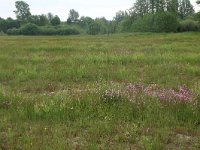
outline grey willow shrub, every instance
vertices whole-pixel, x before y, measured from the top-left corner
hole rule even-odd
[[[57,34],[57,30],[53,28],[43,27],[41,28],[40,29],[40,35],[56,35]]]
[[[196,31],[200,30],[199,29],[199,25],[197,21],[192,21],[194,20],[186,19],[188,20],[181,21],[178,29],[180,33],[181,32]]]
[[[14,29],[8,29],[7,32],[8,35],[20,35],[20,29],[12,28]]]
[[[57,35],[76,35],[81,33],[77,30],[72,28],[60,28],[62,29],[58,29],[57,33],[59,34]]]
[[[38,26],[34,24],[30,23],[27,24],[21,28],[20,29],[20,33],[23,35],[39,35],[39,33],[40,31]]]
[[[80,31],[78,29],[74,28],[68,28],[56,27],[48,26],[40,27],[34,24],[28,23],[30,24],[27,24],[19,29],[13,28],[14,29],[9,29],[7,32],[8,35],[76,35],[80,34]]]

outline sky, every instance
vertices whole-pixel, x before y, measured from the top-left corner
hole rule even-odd
[[[31,13],[35,15],[43,14],[47,14],[49,12],[53,13],[54,15],[58,15],[61,19],[62,21],[66,21],[68,17],[69,11],[70,9],[74,9],[79,12],[80,17],[81,16],[88,16],[94,18],[99,17],[103,17],[103,16],[107,19],[112,20],[116,13],[120,10],[126,10],[133,6],[134,1],[136,0],[24,0],[25,2],[29,4]],[[5,18],[10,17],[15,18],[15,14],[13,12],[15,9],[15,1],[17,0],[0,0],[0,17]],[[200,10],[200,6],[197,6],[195,2],[197,0],[191,0],[191,2],[195,7],[196,11]]]

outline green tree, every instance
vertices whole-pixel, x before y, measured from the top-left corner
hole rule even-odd
[[[134,5],[133,9],[134,9],[136,14],[139,16],[143,16],[149,13],[149,8],[150,4],[148,0],[137,0],[135,4]]]
[[[49,21],[50,23],[54,17],[54,15],[53,14],[49,12],[47,15],[47,17]]]
[[[60,25],[61,21],[60,19],[57,15],[51,20],[51,24],[54,26]]]
[[[0,31],[4,31],[2,32],[6,33],[8,29],[17,28],[21,27],[20,26],[20,24],[18,20],[15,20],[11,18],[7,18],[7,19],[0,18]]]
[[[39,35],[39,29],[37,25],[30,23],[29,23],[25,25],[20,29],[22,35]]]
[[[9,18],[6,19],[7,27],[7,29],[18,28],[20,27],[20,22],[17,20],[15,20],[9,17]]]
[[[1,18],[0,19],[0,32],[3,31],[5,33],[7,29],[7,23],[5,19]]]
[[[178,15],[179,5],[179,4],[178,0],[167,0],[166,4],[167,8],[166,8],[168,13],[169,12],[170,12],[174,14],[174,15]]]
[[[69,11],[69,15],[67,21],[68,24],[73,23],[77,23],[78,22],[79,14],[78,12],[73,9],[72,9]]]
[[[29,6],[26,2],[22,1],[16,1],[15,4],[16,10],[14,11],[18,20],[24,22],[26,22],[31,15]]]
[[[80,19],[80,26],[87,31],[89,30],[90,23],[91,25],[94,20],[92,18],[88,17],[87,17],[82,16]]]
[[[31,15],[33,16],[29,17],[29,22],[40,26],[44,26],[48,24],[49,22],[48,18],[46,17],[48,16],[42,15]]]
[[[194,14],[194,9],[191,3],[190,4],[190,0],[182,0],[180,1],[179,14],[181,19],[183,19]]]
[[[49,21],[46,15],[43,14],[39,16],[39,19],[40,21],[38,25],[43,26],[47,25],[49,22]]]

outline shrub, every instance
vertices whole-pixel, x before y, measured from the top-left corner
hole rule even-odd
[[[42,27],[44,28],[40,28],[40,35],[57,35],[57,30],[53,28]]]
[[[179,24],[177,19],[176,16],[171,13],[167,12],[163,12],[161,13],[153,14],[149,14],[139,18],[132,24],[132,30],[138,32],[176,32]]]
[[[154,15],[153,20],[153,31],[158,32],[177,32],[178,27],[179,23],[177,18],[174,14],[167,12],[161,12],[163,13],[158,13]]]
[[[38,35],[40,31],[38,26],[34,24],[30,23],[27,24],[21,28],[20,29],[20,33],[23,35]]]
[[[64,29],[60,28],[62,29],[58,29],[58,34],[61,35],[76,35],[81,33],[77,30],[72,28],[62,28]]]
[[[154,15],[153,14],[150,14],[146,15],[137,19],[132,25],[132,30],[138,32],[152,32],[153,30],[153,26],[152,28],[153,23],[153,19]]]
[[[0,31],[0,36],[2,36],[6,34],[2,31]]]
[[[181,21],[178,29],[179,32],[182,32],[195,31],[199,30],[199,25],[197,21],[194,21],[190,19],[186,19],[188,20]]]
[[[7,34],[10,35],[75,35],[80,34],[79,30],[74,28],[65,28],[58,26],[55,27],[51,26],[38,27],[37,25],[30,23],[25,25],[19,29],[14,28],[12,29],[7,30]]]
[[[20,29],[14,28],[10,29],[8,29],[6,33],[9,35],[20,35]]]
[[[61,24],[60,18],[57,16],[56,16],[51,20],[51,24],[54,26],[56,26]]]

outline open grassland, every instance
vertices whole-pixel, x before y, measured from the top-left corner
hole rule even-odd
[[[184,33],[182,34],[129,34],[105,36],[80,36],[58,37],[16,37],[4,36],[0,37],[0,149],[153,149],[200,149],[200,37],[200,33]]]

